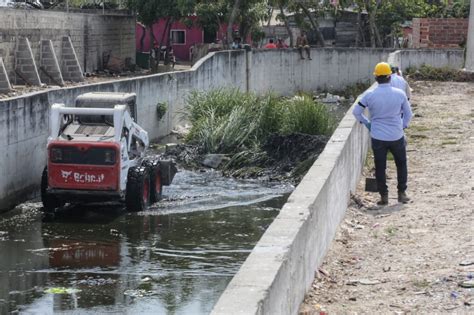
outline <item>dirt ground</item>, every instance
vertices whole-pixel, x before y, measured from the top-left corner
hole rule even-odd
[[[365,177],[361,181],[323,264],[300,310],[301,314],[474,314],[474,288],[462,288],[472,284],[474,273],[474,182],[473,178],[474,162],[474,138],[473,131],[474,109],[474,83],[432,82],[417,81],[411,83],[413,89],[412,104],[415,115],[408,132],[409,187],[407,192],[413,200],[407,205],[397,204],[395,164],[390,160],[388,169],[390,197],[389,205],[381,209],[375,205],[379,194],[364,191]],[[364,175],[371,177],[373,164],[370,156]]]
[[[111,74],[94,74],[89,77],[86,76],[84,82],[75,82],[65,81],[65,87],[69,87],[90,84],[112,81],[140,76],[150,75],[150,72],[147,70],[141,70],[139,71],[113,75]],[[7,93],[0,93],[0,100],[12,97],[17,97],[29,93],[47,90],[53,87],[58,87],[52,85],[34,86],[16,85],[12,85],[13,90]],[[158,73],[163,72],[170,72],[187,70],[191,69],[191,65],[188,63],[175,64],[174,70],[169,68],[171,67],[167,66],[160,65],[158,69]],[[13,80],[10,78],[11,82]]]

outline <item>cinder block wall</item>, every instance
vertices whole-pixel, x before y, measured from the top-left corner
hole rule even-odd
[[[90,72],[102,68],[102,54],[111,51],[116,56],[124,59],[130,57],[134,63],[135,57],[135,17],[128,15],[109,15],[77,13],[69,13],[57,11],[37,10],[29,10],[2,8],[0,12],[0,57],[3,57],[6,68],[12,82],[14,77],[14,52],[19,37],[28,37],[38,65],[40,53],[40,41],[47,39],[52,40],[58,59],[61,54],[61,40],[63,36],[70,36],[83,71]]]
[[[468,30],[468,19],[456,18],[415,18],[413,21],[413,48],[459,48],[461,43],[466,43]]]

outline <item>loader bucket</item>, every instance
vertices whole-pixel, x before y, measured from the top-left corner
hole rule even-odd
[[[161,176],[162,184],[165,185],[170,185],[177,171],[176,165],[173,161],[169,160],[161,160],[159,163],[159,167]]]

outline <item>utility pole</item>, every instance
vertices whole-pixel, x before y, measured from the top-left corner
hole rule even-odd
[[[469,23],[468,30],[468,35],[466,49],[466,58],[465,67],[467,71],[473,71],[474,73],[474,0],[471,0],[470,5]]]

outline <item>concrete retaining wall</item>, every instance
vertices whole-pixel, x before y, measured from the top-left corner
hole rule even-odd
[[[212,311],[212,315],[255,314],[296,314],[306,292],[314,279],[316,267],[321,264],[325,254],[345,213],[350,196],[350,192],[354,190],[362,170],[369,145],[369,135],[365,128],[354,119],[350,111],[348,111],[323,151],[295,190],[291,195],[279,214],[264,234],[243,265],[227,287]]]
[[[315,276],[315,271],[321,264],[338,226],[345,215],[351,191],[354,191],[362,170],[369,145],[369,135],[365,128],[352,117],[352,107],[344,117],[323,151],[296,189],[291,195],[279,214],[264,234],[220,298],[212,311],[211,315],[258,314],[297,314],[300,305]],[[388,60],[404,69],[410,66],[418,66],[424,63],[439,67],[446,66],[460,68],[462,64],[462,51],[418,51],[410,50],[391,53]],[[342,68],[330,67],[332,63],[328,60],[327,82],[332,82],[331,73],[342,75],[353,62],[346,62]],[[347,57],[356,60],[355,54]],[[372,72],[373,67],[368,67],[368,71]]]
[[[272,90],[283,95],[292,94],[299,90],[314,90],[326,87],[341,89],[346,85],[369,79],[374,65],[382,59],[386,59],[389,52],[385,50],[339,49],[313,49],[313,60],[300,60],[297,52],[292,50],[274,51],[258,51],[250,53],[243,51],[228,51],[212,53],[202,59],[189,71],[175,72],[74,87],[48,90],[19,97],[0,100],[0,187],[0,209],[6,209],[35,195],[38,190],[41,173],[46,161],[46,143],[49,127],[49,108],[52,103],[63,103],[72,106],[76,97],[83,93],[95,91],[116,91],[137,93],[138,122],[147,130],[152,140],[167,135],[180,121],[179,112],[183,109],[188,92],[195,90],[208,90],[220,87],[234,87],[243,90],[251,90],[261,93]],[[157,102],[167,102],[169,110],[161,120],[157,121],[156,108]]]
[[[463,49],[442,50],[444,49],[422,50],[415,50],[411,49],[409,50],[400,50],[393,53],[399,61],[398,65],[401,70],[405,70],[410,67],[419,67],[424,64],[431,65],[435,67],[447,67],[456,69],[460,69],[464,66],[464,62]]]

